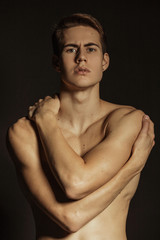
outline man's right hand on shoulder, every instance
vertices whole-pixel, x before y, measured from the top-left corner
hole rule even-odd
[[[57,95],[55,95],[54,98],[47,96],[43,99],[39,99],[39,101],[34,104],[35,105],[29,107],[29,111],[28,115],[31,120],[35,121],[37,118],[42,117],[46,114],[49,113],[50,113],[54,116],[56,116],[58,113],[60,106],[60,101]]]

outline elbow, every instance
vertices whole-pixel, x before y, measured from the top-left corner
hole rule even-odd
[[[76,182],[78,181],[73,181],[69,184],[68,185],[65,189],[66,196],[70,199],[77,200],[81,199],[82,198],[83,198],[89,194],[87,191],[86,186],[86,185],[83,181],[79,180],[81,181]]]
[[[75,221],[73,223],[73,219],[72,221],[69,220],[68,222],[67,220],[66,227],[67,232],[72,233],[74,233],[78,231],[78,229],[79,231],[81,227],[80,224]]]
[[[72,186],[68,187],[65,189],[66,196],[70,199],[74,200],[78,200],[82,198],[83,198],[83,193],[79,191],[80,190],[74,187],[70,187]]]
[[[65,209],[63,212],[63,226],[65,226],[65,230],[70,233],[74,233],[78,231],[83,225],[80,220],[81,219],[79,215],[79,212],[77,212],[73,209]]]
[[[50,218],[50,219],[58,225],[67,232],[70,233],[74,233],[78,231],[84,224],[80,222],[82,218],[82,216],[80,219],[80,215],[78,210],[77,212],[74,207],[68,203],[61,203],[56,206],[56,209],[54,205],[54,209],[56,210],[47,210],[42,207],[42,209]]]

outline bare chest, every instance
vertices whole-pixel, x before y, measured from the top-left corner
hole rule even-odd
[[[83,156],[89,151],[97,145],[104,139],[105,135],[105,130],[104,121],[102,120],[95,123],[89,127],[86,131],[79,135],[73,134],[71,131],[61,128],[62,133],[67,142],[70,146],[79,156]]]

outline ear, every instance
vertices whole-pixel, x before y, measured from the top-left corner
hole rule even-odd
[[[102,71],[104,71],[109,67],[109,63],[110,59],[108,53],[104,53],[103,57],[102,66]]]
[[[52,58],[52,62],[54,69],[58,72],[62,71],[60,69],[59,57],[57,55],[53,55]]]

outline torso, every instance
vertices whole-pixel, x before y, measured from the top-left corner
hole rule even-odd
[[[125,230],[126,224],[126,220],[130,201],[134,194],[138,185],[139,179],[138,174],[123,190],[118,196],[104,211],[83,227],[75,233],[70,234],[66,232],[62,229],[55,223],[48,218],[40,209],[33,204],[33,211],[35,219],[37,234],[37,240],[61,240],[59,239],[68,240],[126,240],[126,234]],[[100,117],[99,120],[92,124],[84,133],[79,136],[75,135],[65,128],[61,128],[63,134],[65,138],[70,145],[74,150],[78,154],[83,157],[84,154],[98,144],[103,140],[105,136],[105,132],[104,130],[107,123],[107,117],[109,113],[116,109],[122,107],[118,105],[113,104],[107,105],[107,111],[105,111],[105,102],[104,105],[104,111]],[[58,185],[56,181],[53,177],[48,167],[45,165],[43,165],[54,192],[58,200],[63,202],[69,201],[65,196],[63,192]]]

